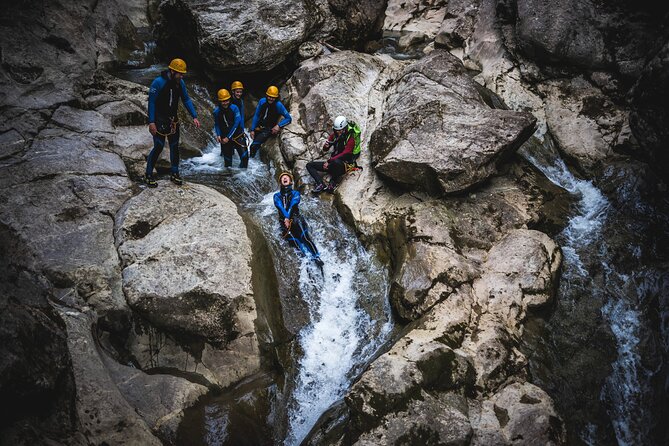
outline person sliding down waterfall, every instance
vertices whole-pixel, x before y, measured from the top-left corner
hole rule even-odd
[[[164,147],[167,138],[170,145],[171,181],[179,185],[184,184],[179,174],[179,124],[177,116],[178,105],[180,99],[192,117],[194,125],[199,129],[200,125],[194,106],[188,94],[183,77],[186,72],[186,63],[181,59],[172,59],[167,69],[152,82],[149,92],[148,108],[149,122],[149,132],[153,136],[154,146],[148,157],[146,170],[145,181],[149,187],[157,187],[157,182],[153,176],[154,167]]]
[[[349,128],[349,124],[345,116],[337,116],[334,121],[333,126],[333,131],[329,136],[323,147],[323,152],[332,147],[333,151],[331,157],[326,161],[314,161],[307,163],[306,167],[309,173],[318,185],[312,190],[313,193],[328,192],[333,193],[341,178],[346,172],[346,163],[353,163],[356,157],[353,152],[356,146],[356,141],[353,129]],[[326,172],[330,174],[331,178],[330,183],[326,186],[319,172]]]
[[[233,153],[236,148],[240,158],[240,167],[246,147],[244,136],[242,129],[242,119],[239,110],[236,105],[231,104],[231,96],[228,90],[224,89],[220,89],[216,95],[220,104],[213,112],[214,126],[217,140],[221,146],[221,155],[224,159],[224,163],[225,167],[231,167]]]
[[[323,264],[316,247],[309,235],[306,223],[299,212],[300,195],[299,191],[293,189],[293,176],[288,172],[282,172],[279,177],[280,191],[274,194],[274,203],[278,211],[279,222],[282,230],[283,238],[287,240],[304,254],[310,256],[321,269]]]
[[[269,86],[266,91],[266,97],[261,99],[258,104],[255,111],[252,122],[250,136],[253,141],[250,148],[250,157],[254,158],[263,143],[272,136],[276,136],[283,128],[292,122],[292,118],[282,102],[278,99],[279,91],[276,86]],[[247,167],[248,157],[243,160],[243,167]]]

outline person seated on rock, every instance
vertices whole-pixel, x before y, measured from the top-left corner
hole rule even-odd
[[[167,70],[163,71],[152,83],[149,92],[148,107],[149,131],[153,138],[154,146],[148,157],[146,170],[145,181],[149,187],[156,187],[157,183],[153,176],[154,167],[164,147],[166,138],[170,143],[171,180],[180,186],[183,182],[179,174],[179,124],[177,114],[180,99],[192,117],[194,125],[199,129],[200,125],[195,109],[187,91],[183,77],[186,72],[186,62],[178,58],[171,61]]]
[[[329,136],[323,147],[324,152],[332,147],[332,154],[327,161],[314,161],[307,163],[306,167],[309,173],[316,182],[316,186],[313,190],[314,193],[319,193],[324,191],[333,193],[341,178],[346,172],[346,163],[352,163],[356,160],[353,152],[356,144],[355,137],[345,116],[337,116],[334,121],[333,126],[333,131]],[[331,177],[330,183],[326,186],[321,176],[320,172],[327,172]]]
[[[319,267],[324,266],[318,251],[308,233],[308,229],[306,223],[299,212],[300,195],[299,191],[293,189],[293,177],[291,173],[287,172],[282,172],[279,177],[280,191],[274,194],[274,204],[278,211],[279,221],[283,236],[290,243],[297,248],[305,255],[309,255]]]
[[[214,109],[213,113],[214,127],[217,140],[221,146],[221,155],[224,159],[224,166],[229,168],[232,164],[233,151],[236,149],[241,161],[246,148],[241,122],[242,120],[239,110],[236,105],[231,104],[231,96],[228,90],[224,89],[220,89],[217,94],[220,105]]]
[[[237,81],[232,82],[230,92],[231,90],[232,96],[231,103],[235,105],[239,109],[241,117],[241,124],[240,126],[243,132],[245,129],[245,113],[243,97],[244,87],[241,81]]]
[[[256,108],[253,118],[251,126],[250,136],[253,141],[250,148],[250,157],[254,158],[261,146],[269,137],[277,135],[283,128],[292,122],[292,117],[279,99],[279,89],[275,86],[271,86],[266,89],[265,97],[260,100]],[[245,163],[242,167],[246,167]]]

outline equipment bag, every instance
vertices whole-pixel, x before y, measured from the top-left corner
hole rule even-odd
[[[357,159],[361,151],[361,130],[359,126],[354,122],[349,122],[348,127],[348,131],[353,135],[355,142],[355,146],[352,153],[353,153],[354,159]]]

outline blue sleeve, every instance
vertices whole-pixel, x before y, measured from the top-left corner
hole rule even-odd
[[[166,84],[165,79],[161,76],[153,81],[150,88],[149,92],[148,105],[148,113],[149,123],[155,123],[156,102],[159,94]]]
[[[214,128],[216,135],[220,137],[221,133],[220,128],[218,122],[218,115],[220,111],[219,107],[216,107],[213,112]]]
[[[241,118],[238,107],[236,105],[232,104],[230,106],[234,113],[234,121],[230,131],[228,135],[227,134],[227,138],[232,138],[237,128],[240,124]]]
[[[294,190],[291,199],[288,210],[288,215],[290,216],[292,212],[294,206],[298,205],[300,203],[300,199],[301,197],[299,191]],[[291,217],[286,217],[289,218]]]
[[[283,206],[282,200],[281,199],[280,192],[278,192],[274,194],[274,204],[275,206],[283,216],[285,218],[290,218],[290,213]]]
[[[279,127],[284,127],[292,122],[292,118],[291,116],[283,104],[279,101],[277,101],[277,109],[280,115],[281,115],[285,118],[278,123]]]
[[[262,106],[265,102],[266,100],[265,98],[261,98],[256,108],[253,118],[251,127],[251,131],[255,131],[257,127],[258,122],[260,118],[260,111]]]
[[[182,100],[186,108],[191,115],[194,119],[197,118],[197,114],[194,107],[192,102],[187,92],[186,85],[182,78],[181,82],[182,96]]]

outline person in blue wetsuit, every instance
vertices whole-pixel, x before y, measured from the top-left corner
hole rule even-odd
[[[232,158],[234,150],[236,149],[241,161],[246,148],[244,137],[241,125],[242,119],[239,110],[236,105],[231,104],[231,96],[228,90],[224,89],[220,89],[216,95],[220,104],[213,112],[214,126],[217,140],[221,146],[221,155],[224,159],[224,166],[229,168],[232,164]]]
[[[274,194],[274,204],[278,211],[279,221],[283,236],[287,241],[300,250],[303,254],[308,255],[313,259],[318,266],[322,268],[323,264],[317,249],[315,245],[309,236],[306,223],[299,212],[300,195],[299,191],[293,189],[293,176],[288,172],[282,172],[279,177],[280,191]]]
[[[167,138],[170,144],[171,180],[179,185],[184,183],[179,174],[179,125],[177,115],[179,100],[181,100],[193,119],[194,124],[198,129],[200,126],[195,109],[187,91],[183,77],[186,72],[186,63],[181,59],[173,59],[170,63],[168,69],[164,71],[152,82],[149,92],[148,108],[149,122],[149,131],[153,138],[154,146],[148,157],[146,170],[145,181],[149,187],[156,187],[157,183],[153,176],[154,167],[164,147]]]
[[[253,141],[250,148],[250,157],[254,157],[262,145],[269,137],[277,135],[283,128],[292,122],[292,118],[282,102],[278,99],[279,91],[276,86],[270,86],[266,91],[266,97],[261,99],[256,108],[253,118],[251,127],[250,136]],[[246,168],[246,165],[241,166]]]
[[[241,127],[243,131],[244,129],[246,116],[245,115],[243,96],[244,88],[242,82],[238,81],[232,82],[230,92],[231,90],[232,96],[231,103],[237,106],[240,112],[241,118]]]

